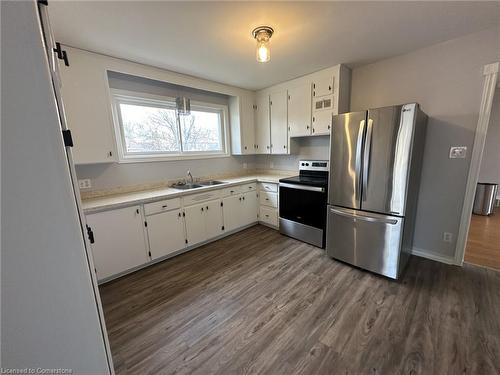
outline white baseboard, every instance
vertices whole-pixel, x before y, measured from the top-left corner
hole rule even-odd
[[[414,247],[411,252],[411,254],[417,256],[444,263],[447,264],[453,265],[457,265],[455,258],[452,256],[438,254],[429,250],[422,249]]]

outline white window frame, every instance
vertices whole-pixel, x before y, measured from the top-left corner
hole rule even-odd
[[[191,101],[191,110],[198,110],[213,111],[221,114],[221,135],[222,151],[183,151],[181,143],[179,146],[180,151],[168,152],[127,153],[121,116],[119,107],[120,103],[142,104],[150,106],[156,106],[160,108],[175,109],[175,98],[166,96],[162,96],[117,89],[110,89],[113,115],[114,133],[117,147],[119,163],[126,163],[166,161],[230,157],[229,136],[228,106],[218,104],[195,101]],[[179,127],[179,143],[182,136],[180,126]]]

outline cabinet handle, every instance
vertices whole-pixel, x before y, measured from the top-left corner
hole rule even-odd
[[[305,127],[308,129],[311,127],[307,126]],[[313,119],[313,121],[314,121],[314,120]]]
[[[327,130],[330,130],[331,126],[329,124],[327,128],[329,129]]]
[[[331,85],[329,85],[329,91],[333,90],[332,89]]]
[[[267,214],[264,215],[267,217],[269,217],[269,215]]]
[[[315,122],[315,117],[313,115],[312,121]]]
[[[245,197],[242,197],[243,200],[245,200]]]
[[[112,151],[109,151],[108,153],[108,157],[112,157]]]
[[[139,214],[139,209],[136,209],[136,214]]]
[[[181,212],[179,212],[178,215],[179,219],[181,216]]]
[[[206,206],[206,210],[208,211],[209,207],[210,206]]]
[[[168,207],[168,205],[162,205],[162,209],[164,209]]]
[[[270,146],[268,144],[267,149],[270,149]]]
[[[286,145],[283,145],[283,148],[286,149]]]
[[[247,150],[247,146],[245,146],[244,149]]]
[[[312,128],[312,132],[314,133],[315,132],[315,128]]]
[[[241,199],[243,198],[239,197],[239,201],[243,200]]]
[[[202,213],[204,210],[204,208],[202,206],[201,209]]]

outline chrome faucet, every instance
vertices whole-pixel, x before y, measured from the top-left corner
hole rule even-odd
[[[190,170],[188,170],[187,173],[187,175],[190,179],[190,183],[193,184],[194,182],[194,180]]]

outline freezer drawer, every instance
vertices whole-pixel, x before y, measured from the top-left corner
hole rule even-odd
[[[396,279],[399,275],[399,269],[403,224],[404,219],[400,217],[388,216],[332,206],[328,206],[327,213],[327,229],[326,248],[327,254],[331,257],[354,265],[364,269]]]

